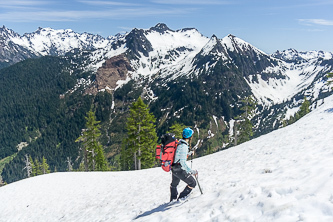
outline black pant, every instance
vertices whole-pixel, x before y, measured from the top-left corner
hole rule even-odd
[[[183,191],[180,194],[178,198],[182,198],[188,195],[196,185],[196,182],[192,175],[183,170],[180,165],[175,165],[177,166],[173,166],[171,170],[172,172],[172,180],[170,188],[171,194],[170,201],[177,199],[178,193],[177,188],[178,185],[180,181],[181,180],[188,184],[187,185]]]

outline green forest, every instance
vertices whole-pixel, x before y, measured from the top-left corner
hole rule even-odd
[[[17,154],[15,158],[8,164],[4,168],[2,175],[3,179],[9,183],[26,177],[24,170],[23,172],[25,154],[41,161],[44,155],[47,159],[52,171],[64,171],[66,157],[77,157],[77,145],[73,139],[76,138],[84,127],[84,117],[95,98],[91,96],[82,96],[80,92],[69,94],[63,97],[59,96],[64,94],[76,84],[76,80],[81,77],[85,73],[75,74],[70,74],[71,65],[68,59],[55,57],[43,57],[38,59],[29,59],[9,67],[0,70],[0,121],[1,125],[0,132],[0,159]],[[23,142],[29,145],[19,148],[17,146]]]

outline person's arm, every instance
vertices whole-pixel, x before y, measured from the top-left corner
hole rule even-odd
[[[176,153],[182,168],[184,170],[188,173],[191,173],[191,168],[186,164],[188,151],[188,147],[184,144],[178,146],[177,151]]]

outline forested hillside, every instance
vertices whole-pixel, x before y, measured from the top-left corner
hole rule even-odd
[[[18,153],[17,157],[5,167],[2,176],[6,182],[11,182],[26,177],[25,172],[21,171],[24,167],[24,155],[27,154],[40,161],[44,155],[47,159],[52,171],[58,170],[62,171],[66,170],[66,164],[65,162],[67,157],[73,158],[78,156],[78,145],[75,140],[83,128],[85,123],[84,118],[92,103],[102,99],[101,105],[106,101],[103,95],[99,95],[95,101],[93,96],[86,95],[82,96],[81,91],[76,92],[62,96],[68,90],[75,86],[77,78],[86,77],[87,73],[78,73],[70,74],[70,64],[69,59],[54,57],[43,57],[38,59],[30,59],[16,64],[10,67],[0,70],[0,99],[1,103],[0,112],[0,121],[1,125],[0,136],[0,159]],[[101,117],[104,112],[97,112]]]

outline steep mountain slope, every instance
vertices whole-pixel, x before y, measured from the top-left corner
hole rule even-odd
[[[199,170],[199,181],[204,193],[202,196],[196,187],[189,200],[181,205],[168,205],[170,175],[159,168],[138,171],[122,172],[56,173],[23,180],[0,188],[0,195],[2,199],[0,206],[1,221],[71,221],[75,220],[84,221],[258,221],[333,221],[333,195],[332,191],[333,181],[333,159],[332,150],[333,138],[328,136],[332,134],[333,114],[333,96],[325,99],[324,104],[294,124],[230,149],[193,160],[193,168]],[[184,188],[185,184],[181,182],[179,190]]]
[[[15,43],[11,41],[11,38],[18,38],[19,36],[18,34],[4,27],[0,28],[0,68],[2,68],[26,59],[36,57],[37,55],[32,52],[28,49],[23,46],[15,44]]]
[[[92,103],[99,103],[98,118],[102,120],[103,115],[109,116],[111,99],[102,93],[95,97],[90,95],[83,96],[81,93],[84,83],[83,79],[88,79],[89,74],[78,71],[72,72],[73,68],[71,62],[68,58],[50,57],[49,56],[36,59],[29,59],[6,68],[0,70],[0,99],[1,103],[0,112],[0,122],[2,126],[0,133],[0,159],[17,154],[11,162],[5,166],[3,174],[3,179],[9,183],[26,177],[25,172],[21,170],[24,168],[24,158],[25,154],[32,156],[32,158],[40,161],[43,156],[48,159],[49,164],[52,171],[66,171],[66,166],[63,161],[70,157],[75,160],[79,154],[79,146],[74,142],[85,126],[85,122],[84,118]],[[73,87],[79,83],[82,85],[73,92]]]

